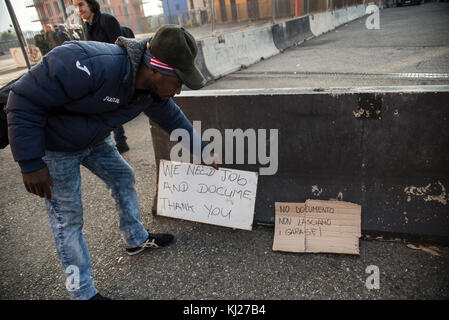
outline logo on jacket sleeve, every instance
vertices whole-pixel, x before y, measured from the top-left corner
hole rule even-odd
[[[104,101],[111,102],[119,104],[120,103],[120,99],[118,98],[106,96],[103,100]]]
[[[77,59],[76,63],[76,67],[81,70],[85,72],[90,76],[90,72],[88,68],[85,66],[80,64],[80,63]]]

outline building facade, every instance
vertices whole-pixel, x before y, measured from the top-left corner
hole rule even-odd
[[[162,5],[166,24],[177,24],[182,25],[186,24],[189,19],[189,11],[187,3],[187,0],[162,0]]]
[[[211,23],[212,16],[211,15],[211,0],[187,0],[187,3],[189,11],[189,20],[191,25],[196,26]]]
[[[215,15],[217,24],[233,22],[247,21],[251,21],[276,18],[285,18],[322,12],[330,10],[336,10],[342,8],[363,4],[366,0],[214,0]],[[372,2],[377,3],[378,0],[369,0]]]

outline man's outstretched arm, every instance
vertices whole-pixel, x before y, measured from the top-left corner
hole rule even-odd
[[[200,140],[201,151],[204,149],[205,143],[201,138],[200,134],[195,131],[192,124],[185,115],[176,103],[170,98],[159,104],[154,105],[146,109],[144,112],[147,116],[161,127],[165,131],[170,135],[173,130],[178,129],[185,129],[189,133],[190,139],[190,152],[193,152],[193,142],[195,139]],[[217,164],[214,162],[210,165],[217,170],[219,169]],[[214,158],[213,154],[209,155]]]

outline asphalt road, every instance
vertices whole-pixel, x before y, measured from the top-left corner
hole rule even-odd
[[[274,228],[258,226],[252,231],[233,230],[227,228],[152,216],[151,212],[155,180],[155,164],[147,118],[140,116],[124,126],[131,149],[124,156],[134,169],[144,225],[154,232],[172,232],[177,239],[175,244],[163,250],[148,251],[134,257],[127,256],[122,242],[113,201],[103,182],[82,167],[84,216],[85,220],[84,231],[93,261],[93,276],[100,292],[115,299],[205,299],[220,300],[225,299],[280,300],[315,299],[449,299],[449,248],[439,246],[439,257],[422,250],[413,250],[401,242],[385,242],[361,240],[360,245],[360,256],[328,254],[301,254],[272,252]],[[26,192],[22,184],[18,166],[13,160],[9,148],[0,151],[1,194],[0,203],[0,299],[69,299],[65,288],[65,277],[56,253],[43,200]],[[368,290],[364,284],[369,274],[364,272],[369,265],[376,265],[379,269],[379,289]]]
[[[380,30],[370,30],[365,27],[366,16],[303,43],[271,58],[260,62],[240,71],[226,76],[201,90],[222,89],[269,88],[290,88],[307,87],[320,88],[366,86],[431,85],[449,84],[449,3],[427,3],[423,5],[392,8],[380,10]]]

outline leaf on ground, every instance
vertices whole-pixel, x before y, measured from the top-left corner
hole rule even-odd
[[[418,247],[412,244],[407,244],[407,247],[414,250],[421,250],[425,252],[429,253],[435,256],[440,256],[440,254],[438,252],[439,250],[440,249],[434,246],[429,247],[425,247],[420,245]]]
[[[426,247],[421,247],[420,249],[435,256],[440,256],[440,254],[436,251],[430,248]]]

